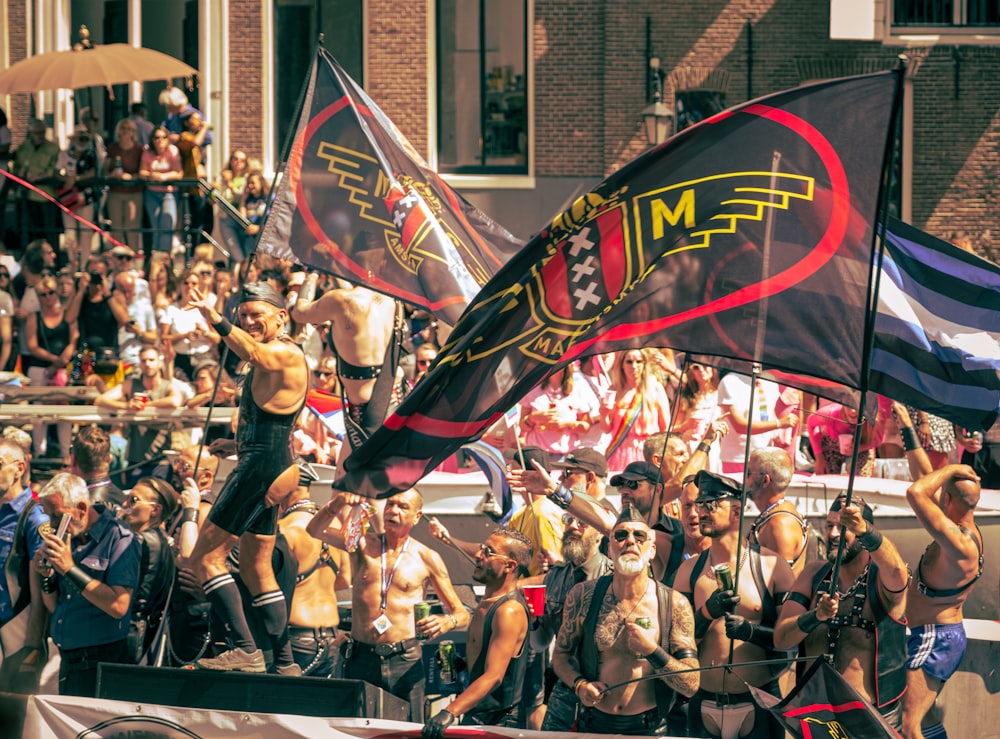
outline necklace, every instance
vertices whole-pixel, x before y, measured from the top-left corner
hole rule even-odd
[[[748,554],[749,547],[744,546],[742,549],[739,565],[733,575],[734,586],[737,581],[737,573],[741,572],[746,562]],[[710,548],[709,550],[708,561],[705,570],[706,574],[714,579],[715,578],[714,569],[714,553]]]
[[[846,591],[840,592],[839,587],[837,592],[841,599],[853,596],[861,585],[867,582],[871,562],[869,562],[850,587]]]
[[[649,583],[647,582],[646,586],[641,596],[637,598],[629,611],[623,618],[616,632],[612,643],[617,641],[629,620],[632,615],[648,593]],[[618,604],[623,603],[614,592],[614,589],[612,588],[612,594]]]

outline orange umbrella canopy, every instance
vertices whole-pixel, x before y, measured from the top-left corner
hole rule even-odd
[[[88,49],[56,51],[28,57],[0,73],[0,94],[31,93],[55,89],[77,89],[95,86],[107,86],[137,81],[164,80],[195,75],[197,70],[175,58],[155,50],[135,47],[125,44],[107,44]]]

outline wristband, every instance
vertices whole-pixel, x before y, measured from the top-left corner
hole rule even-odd
[[[815,610],[804,612],[799,616],[796,622],[797,628],[804,633],[808,634],[818,628],[821,623]]]
[[[582,675],[575,680],[574,679],[573,688],[574,695],[578,694],[579,687],[584,683],[588,682],[587,678]]]
[[[191,522],[197,523],[199,519],[199,508],[184,508],[181,515],[180,524],[182,525]]]
[[[672,655],[675,659],[680,660],[691,658],[698,659],[698,654],[697,650],[689,648],[678,648]]]
[[[95,579],[89,575],[78,566],[74,565],[64,575],[68,580],[78,587],[78,588],[82,593],[90,583]]]
[[[879,549],[883,541],[883,536],[880,532],[870,526],[865,533],[856,537],[858,541],[865,550],[869,552],[873,552]]]
[[[565,510],[569,508],[573,498],[573,492],[561,484],[556,490],[548,494],[549,499]]]
[[[449,620],[450,618],[452,624],[452,628],[458,628],[459,625],[457,619],[453,614],[449,614]]]
[[[701,441],[697,446],[696,450],[702,452],[707,455],[711,452],[711,442]]]
[[[903,427],[900,430],[904,448],[904,451],[914,451],[921,448],[921,444],[913,426]]]
[[[646,656],[646,660],[656,669],[661,669],[667,666],[669,656],[665,650],[662,647],[658,646],[653,652]]]
[[[233,326],[230,321],[223,317],[220,321],[212,324],[213,329],[222,337],[226,337],[232,332]]]

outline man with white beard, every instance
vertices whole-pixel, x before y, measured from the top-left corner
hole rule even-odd
[[[610,552],[615,564],[614,574],[576,585],[567,596],[563,621],[556,643],[553,666],[561,681],[572,687],[581,704],[579,727],[580,732],[643,735],[661,734],[675,691],[690,696],[697,690],[700,682],[698,672],[679,672],[699,667],[694,636],[694,617],[689,603],[649,576],[649,565],[656,553],[652,533],[643,516],[628,505],[611,530]],[[654,673],[664,673],[658,680],[635,680]]]

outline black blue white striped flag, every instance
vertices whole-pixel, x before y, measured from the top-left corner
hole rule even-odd
[[[1000,411],[1000,267],[893,218],[889,220],[880,285],[870,377],[870,389],[971,429],[989,429]]]

